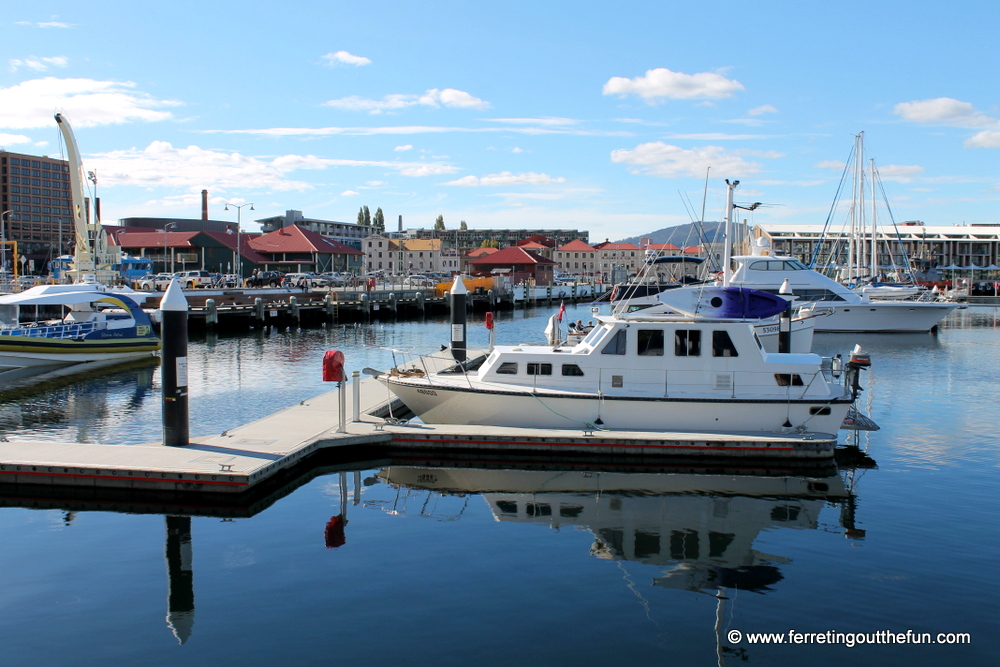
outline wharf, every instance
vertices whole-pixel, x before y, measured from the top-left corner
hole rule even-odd
[[[358,382],[360,421],[352,421],[355,388],[345,382],[346,419],[344,432],[340,432],[340,390],[330,391],[261,419],[219,434],[193,437],[187,447],[168,447],[158,443],[127,445],[58,442],[23,439],[0,442],[0,484],[75,489],[75,493],[90,489],[166,492],[174,494],[241,494],[263,486],[286,484],[291,476],[300,475],[309,458],[321,453],[368,458],[403,452],[415,455],[446,452],[487,458],[500,454],[521,453],[525,455],[676,458],[698,461],[730,462],[738,466],[761,467],[760,461],[816,461],[829,460],[834,454],[836,435],[800,433],[665,433],[634,431],[583,431],[579,429],[535,429],[466,425],[423,425],[399,419],[404,409],[380,382],[366,377]]]

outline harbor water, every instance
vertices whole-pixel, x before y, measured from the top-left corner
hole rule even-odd
[[[275,664],[484,665],[733,664],[887,665],[998,664],[994,642],[1000,622],[1000,498],[995,477],[1000,471],[996,386],[1000,371],[1000,309],[977,306],[955,312],[932,334],[816,334],[813,349],[824,355],[847,352],[859,342],[873,357],[861,402],[881,431],[841,433],[841,440],[868,455],[813,469],[573,462],[392,460],[318,471],[292,490],[241,513],[143,504],[33,498],[0,489],[0,626],[4,665],[271,665]],[[333,348],[345,352],[347,370],[385,367],[448,342],[448,323],[444,320],[387,321],[296,331],[271,330],[228,336],[192,335],[189,353],[191,434],[221,433],[331,389],[320,377],[323,353]],[[0,402],[0,436],[128,445],[161,439],[160,369],[150,366],[50,386]],[[497,322],[498,343],[538,342],[553,308],[503,313]],[[486,347],[487,333],[477,318],[469,324],[469,347]],[[567,318],[591,320],[589,306],[567,306]]]

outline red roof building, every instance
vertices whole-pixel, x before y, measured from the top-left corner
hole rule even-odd
[[[553,277],[554,261],[518,246],[512,246],[473,260],[469,263],[473,270],[473,275],[486,276],[502,273],[510,276],[511,284],[516,285],[527,280],[534,280],[536,285],[545,286],[552,284]]]

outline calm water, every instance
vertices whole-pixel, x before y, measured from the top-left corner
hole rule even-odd
[[[864,399],[882,430],[857,438],[878,468],[813,473],[708,474],[590,469],[424,468],[417,463],[320,475],[248,518],[166,518],[151,507],[90,508],[84,503],[30,510],[7,498],[0,512],[0,629],[3,665],[86,665],[355,664],[402,665],[815,664],[997,664],[995,641],[1000,614],[996,561],[1000,551],[996,379],[1000,374],[1000,313],[994,308],[972,308],[954,313],[935,335],[816,335],[817,352],[844,352],[858,341],[873,354]],[[319,362],[325,349],[344,349],[350,369],[388,366],[395,349],[431,349],[447,339],[447,324],[403,322],[191,341],[192,434],[221,432],[330,389],[321,382]],[[0,434],[59,440],[136,444],[160,438],[159,370],[146,369],[83,381],[0,405]],[[971,645],[753,645],[728,641],[730,631],[786,633],[790,631],[971,633]],[[499,336],[505,342],[538,339],[549,311],[515,314],[502,321]],[[470,326],[471,344],[486,344],[485,330]],[[568,315],[588,320],[589,310],[581,306]]]

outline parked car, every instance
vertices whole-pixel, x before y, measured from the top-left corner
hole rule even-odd
[[[249,287],[277,287],[281,285],[283,274],[277,271],[263,271],[252,277],[248,280]]]
[[[231,288],[238,287],[243,283],[238,274],[224,274],[216,277],[215,282],[215,287],[226,288]]]
[[[298,287],[303,279],[306,281],[306,285],[311,288],[324,288],[329,286],[330,281],[322,276],[310,273],[289,273],[284,275],[284,280],[286,284],[292,287]]]
[[[174,275],[173,273],[161,273],[144,277],[137,282],[137,290],[147,290],[162,291],[166,289]]]
[[[202,270],[189,270],[187,271],[176,272],[175,276],[181,285],[183,287],[191,289],[201,287],[210,287],[214,285],[215,281],[215,277],[210,272]]]

